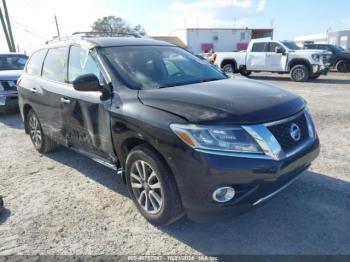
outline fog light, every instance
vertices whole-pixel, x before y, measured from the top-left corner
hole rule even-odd
[[[235,195],[235,191],[234,188],[227,186],[225,187],[221,187],[217,189],[214,191],[212,196],[214,200],[215,201],[220,203],[224,203],[229,201],[233,199]]]

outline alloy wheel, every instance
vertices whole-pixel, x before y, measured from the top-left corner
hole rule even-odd
[[[29,123],[28,121],[29,127],[29,131],[31,139],[36,148],[40,148],[42,143],[42,134],[38,119],[37,118],[33,113],[29,118]]]
[[[347,72],[348,68],[347,67],[347,63],[346,65],[345,61],[342,61],[338,62],[337,67],[337,71],[339,72],[343,72],[341,73],[346,72]]]
[[[159,176],[151,166],[151,165],[146,162],[142,160],[138,160],[133,163],[131,170],[130,177],[131,187],[134,195],[138,203],[146,212],[150,214],[154,214],[158,213],[161,209],[164,201],[163,197],[164,198],[160,181]]]
[[[305,77],[305,73],[304,69],[300,68],[298,68],[294,70],[292,74],[293,74],[293,79],[297,80],[295,81],[299,81],[301,80]]]
[[[223,71],[228,74],[233,74],[233,69],[232,65],[228,64],[223,67]]]

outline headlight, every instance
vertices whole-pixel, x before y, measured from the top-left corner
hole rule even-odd
[[[309,133],[309,135],[310,137],[315,139],[316,137],[316,131],[311,115],[308,107],[306,107],[305,114],[306,119],[307,121],[307,125]]]
[[[259,146],[255,141],[245,130],[240,127],[204,127],[193,125],[187,125],[171,124],[170,127],[180,139],[193,148],[198,149],[242,153],[264,153]]]
[[[312,57],[313,60],[317,62],[320,62],[320,55],[318,54],[313,54]]]

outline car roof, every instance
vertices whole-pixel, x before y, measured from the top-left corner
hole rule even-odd
[[[161,46],[175,46],[175,45],[162,41],[149,38],[144,38],[122,37],[82,37],[84,38],[70,39],[60,40],[56,40],[51,43],[50,42],[46,45],[41,48],[51,48],[65,45],[74,44],[74,43],[79,44],[85,46],[89,48],[100,47],[105,47],[128,46],[150,46],[154,45]]]

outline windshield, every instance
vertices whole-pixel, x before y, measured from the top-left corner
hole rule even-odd
[[[334,45],[334,49],[338,52],[342,52],[347,51],[345,49],[340,46],[336,45]]]
[[[28,57],[23,55],[0,55],[0,70],[23,70],[26,63],[28,59]]]
[[[291,41],[282,41],[282,42],[288,49],[293,50],[299,50],[302,48],[298,46],[295,42]]]
[[[142,89],[152,89],[191,84],[225,79],[226,77],[223,73],[207,62],[200,59],[181,48],[169,46],[126,46],[122,47],[113,47],[103,48],[102,52],[126,83],[133,88]]]

